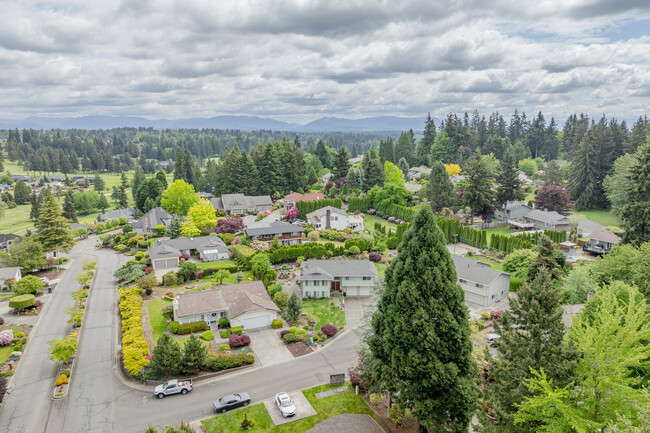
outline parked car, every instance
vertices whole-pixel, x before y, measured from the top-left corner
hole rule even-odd
[[[244,406],[248,406],[251,400],[249,395],[244,392],[240,392],[242,393],[229,394],[219,399],[214,401],[213,405],[214,405],[215,412],[219,412],[224,413],[231,409]]]
[[[486,341],[491,344],[495,344],[494,343],[496,340],[501,338],[501,336],[499,334],[495,333],[488,333],[486,337]]]
[[[48,285],[50,280],[49,279],[48,277],[40,277],[40,280],[46,285]]]
[[[193,388],[192,379],[173,379],[164,384],[158,385],[154,390],[154,395],[159,398],[163,399],[166,395],[170,395],[180,393],[184,395],[191,391]]]
[[[283,392],[276,394],[275,399],[276,404],[284,417],[290,417],[295,415],[296,411],[295,405],[287,393]]]

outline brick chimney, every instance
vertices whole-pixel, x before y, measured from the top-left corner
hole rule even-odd
[[[328,209],[326,211],[326,218],[325,229],[330,229],[330,223],[331,211],[332,210]]]

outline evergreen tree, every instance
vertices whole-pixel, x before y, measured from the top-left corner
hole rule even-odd
[[[240,190],[239,192],[249,195],[257,195],[259,188],[258,181],[259,183],[259,173],[253,160],[249,154],[244,151],[239,158],[237,171],[238,175]]]
[[[78,219],[75,207],[74,208],[73,194],[72,190],[68,190],[66,194],[64,199],[63,210],[63,216],[71,222],[73,223],[77,223]],[[104,213],[104,211],[101,212]]]
[[[463,198],[465,205],[470,207],[472,213],[472,217],[477,214],[482,214],[486,212],[486,208],[491,208],[494,193],[491,188],[494,182],[491,170],[485,158],[481,154],[478,150],[470,161],[467,171],[467,186],[464,191]]]
[[[391,162],[395,162],[395,148],[393,140],[390,136],[385,140],[380,141],[379,148],[379,157],[382,164],[387,161]]]
[[[31,205],[30,214],[29,218],[34,221],[38,219],[41,202],[40,198],[34,191],[30,196],[30,203]]]
[[[98,206],[101,211],[102,214],[106,212],[106,210],[109,206],[109,204],[105,195],[103,193],[99,195],[101,196],[100,197],[99,201]]]
[[[362,190],[366,192],[376,185],[383,186],[385,173],[383,165],[381,162],[377,153],[373,146],[364,156],[362,162],[363,177]]]
[[[17,205],[23,205],[27,203],[30,199],[30,189],[24,181],[20,180],[16,182],[14,192],[14,200]]]
[[[448,164],[454,162],[454,156],[456,149],[452,140],[445,130],[439,132],[433,142],[429,156],[429,162],[432,166],[435,161],[440,161],[444,164]]]
[[[126,191],[129,186],[129,183],[126,175],[123,171],[123,173],[121,173],[121,179],[120,184],[122,188]]]
[[[174,167],[173,179],[174,181],[179,180],[186,180],[185,173],[185,168],[184,153],[181,148],[176,148],[176,155]]]
[[[181,236],[181,229],[183,221],[181,217],[176,215],[174,215],[171,219],[169,225],[167,229],[170,238],[175,239]]]
[[[156,180],[160,183],[162,190],[164,190],[168,187],[168,183],[165,172],[162,169],[157,172],[155,176]],[[211,162],[211,161],[212,160],[208,161]]]
[[[184,178],[186,182],[196,187],[197,180],[198,180],[194,170],[193,159],[189,149],[185,149],[185,152],[183,160],[184,168]]]
[[[286,313],[285,311],[286,318],[290,321],[295,322],[300,317],[300,313],[302,308],[302,302],[295,292],[289,297],[287,302]]]
[[[396,256],[386,270],[385,286],[372,320],[372,334],[368,340],[373,375],[402,408],[409,408],[420,421],[422,426],[429,431],[466,432],[474,410],[476,391],[475,378],[476,369],[472,354],[467,308],[464,304],[464,293],[458,284],[454,265],[446,246],[446,241],[429,206],[424,206],[417,213],[408,231],[404,235]]]
[[[344,146],[341,146],[334,162],[332,171],[334,180],[345,177],[347,173],[350,168],[349,158],[349,154],[347,150]]]
[[[120,192],[117,186],[113,186],[112,189],[111,196],[111,200],[116,204],[114,205],[118,205]]]
[[[410,161],[413,159],[414,149],[414,144],[411,137],[409,133],[402,132],[399,137],[397,142],[395,146],[395,153],[394,160],[398,161],[403,157],[406,161]]]
[[[537,254],[531,261],[528,271],[529,279],[535,279],[536,275],[543,269],[545,269],[553,279],[559,279],[561,275],[558,262],[555,257],[555,250],[553,241],[546,235],[542,234],[539,238],[538,243],[535,249]]]
[[[97,192],[101,194],[106,188],[105,182],[104,181],[98,173],[93,181],[93,187]]]
[[[424,197],[429,203],[434,213],[439,213],[444,207],[450,207],[453,203],[454,187],[444,166],[441,161],[436,161],[432,166],[432,170],[428,180],[424,188]]]
[[[500,162],[500,170],[497,179],[496,204],[503,208],[504,220],[506,217],[506,206],[508,201],[514,201],[523,200],[524,194],[521,188],[521,182],[518,176],[518,171],[513,152],[508,149],[503,156],[503,158]]]
[[[408,176],[409,166],[409,165],[405,158],[402,158],[398,161],[397,166],[402,172],[405,177]]]
[[[269,142],[263,146],[257,165],[259,172],[259,177],[258,186],[262,194],[272,195],[277,192],[279,193],[284,191],[283,184],[284,180],[281,175],[280,168],[281,167],[280,156],[278,153],[274,144]]]
[[[146,182],[146,180],[144,172],[140,166],[136,166],[134,173],[133,179],[131,185],[131,189],[132,195],[137,207],[140,207],[137,205],[141,203],[143,204],[147,197],[140,199],[140,195],[142,191],[141,189],[142,185]]]
[[[128,196],[126,190],[124,186],[120,186],[118,189],[118,204],[119,208],[124,209],[128,208]]]
[[[326,146],[323,140],[319,139],[316,146],[315,154],[321,162],[322,166],[326,168],[331,168],[331,166],[329,158],[329,154],[327,150]]]
[[[436,137],[436,130],[435,123],[428,112],[427,118],[425,122],[424,134],[417,146],[414,165],[429,165],[429,157],[431,149]]]
[[[94,208],[91,203],[88,194],[83,193],[79,193],[81,194],[80,213],[82,215],[86,215],[90,214],[94,212]]]
[[[544,185],[549,186],[553,185],[562,186],[564,182],[563,181],[563,176],[559,165],[554,161],[550,161],[547,165],[545,169],[543,177]]]
[[[208,348],[203,346],[199,339],[192,335],[185,343],[183,348],[182,365],[181,369],[183,373],[192,375],[198,373],[204,365],[207,351]]]
[[[346,186],[350,189],[357,189],[361,188],[362,179],[361,178],[360,169],[356,167],[351,167],[348,171],[346,175]]]
[[[627,178],[628,184],[625,195],[626,199],[626,204],[622,207],[621,216],[625,232],[623,236],[623,241],[637,246],[650,240],[650,137],[649,135],[645,144],[639,147],[635,155],[636,160],[630,169],[630,172]]]
[[[69,221],[62,215],[62,211],[60,206],[55,198],[48,189],[44,189],[44,197],[42,205],[40,209],[38,218],[35,222],[35,226],[38,231],[37,239],[43,246],[44,251],[49,252],[54,252],[61,251],[66,252],[70,250],[74,244],[73,233],[68,229]]]
[[[511,298],[510,309],[505,312],[501,320],[495,322],[496,331],[501,337],[496,343],[497,355],[493,358],[488,354],[487,364],[483,375],[482,400],[484,405],[494,410],[494,420],[488,419],[483,411],[478,412],[482,432],[506,433],[535,432],[535,428],[531,426],[515,426],[513,418],[519,404],[532,394],[523,385],[525,380],[534,377],[529,368],[542,369],[559,385],[564,386],[569,382],[573,373],[577,356],[575,349],[564,342],[563,308],[559,305],[562,295],[560,289],[552,284],[551,274],[545,269],[541,269],[533,280],[524,284],[518,291],[518,296]]]
[[[181,366],[181,350],[179,345],[170,335],[165,332],[159,337],[152,354],[151,365],[151,371],[155,377],[163,378],[177,374]]]

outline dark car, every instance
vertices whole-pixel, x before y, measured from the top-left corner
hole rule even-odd
[[[242,393],[230,394],[223,397],[219,399],[214,401],[214,406],[215,412],[219,412],[224,413],[231,409],[239,407],[246,406],[250,403],[250,397],[247,393],[243,392]]]

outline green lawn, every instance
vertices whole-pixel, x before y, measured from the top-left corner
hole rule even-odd
[[[602,209],[598,210],[587,210],[578,212],[576,211],[577,214],[591,220],[609,227],[614,226],[620,227],[622,223],[620,219],[615,215],[611,211],[611,209]]]
[[[248,432],[257,433],[267,432],[280,433],[300,433],[304,432],[328,418],[348,413],[367,414],[376,419],[376,416],[360,396],[356,396],[350,386],[348,391],[320,399],[315,398],[315,393],[338,387],[325,384],[302,392],[316,411],[316,415],[275,427],[262,403],[202,421],[203,425],[209,433],[233,432],[240,431],[240,425],[245,413],[248,419],[255,421],[254,427]]]
[[[345,313],[337,307],[332,307],[329,300],[317,300],[313,301],[303,301],[303,311],[313,315],[316,319],[315,329],[320,330],[321,326],[329,323],[334,325],[339,329],[346,324]]]
[[[374,225],[376,221],[377,222],[385,226],[390,227],[391,230],[395,231],[397,226],[396,224],[388,222],[387,220],[378,217],[373,215],[365,214],[366,219],[365,224],[367,230],[370,231],[374,229]]]
[[[10,345],[1,347],[0,348],[0,363],[2,363],[6,362],[9,357],[14,350],[13,349],[13,344]],[[19,326],[9,326],[1,329],[1,331],[7,330],[9,329],[13,330],[14,334],[17,332],[22,332],[22,328]]]
[[[384,263],[375,262],[374,264],[379,275],[383,278],[385,275],[385,270],[387,266],[388,265],[382,264]]]
[[[152,339],[154,343],[157,342],[158,338],[163,335],[165,331],[167,326],[167,322],[162,313],[162,308],[166,305],[172,303],[163,299],[155,299],[150,301],[147,305],[147,309],[149,316],[149,322],[151,326],[152,330]]]
[[[243,272],[244,278],[241,282],[245,282],[254,281],[255,279],[253,273],[250,271],[245,271]],[[230,276],[223,280],[223,282],[233,283],[233,284],[237,283],[236,277],[236,273],[231,273]],[[209,277],[199,281],[206,282],[217,282],[215,276],[211,276]]]
[[[208,262],[199,263],[198,266],[199,269],[215,268],[219,268],[229,266],[237,266],[237,265],[234,261],[230,260],[224,260],[220,261]]]
[[[506,226],[504,227],[499,227],[484,229],[486,231],[488,244],[489,244],[491,236],[494,234],[507,235],[508,235],[515,232],[508,227]]]
[[[526,194],[524,199],[521,203],[528,204],[529,201],[534,201],[536,194],[532,192]]]

